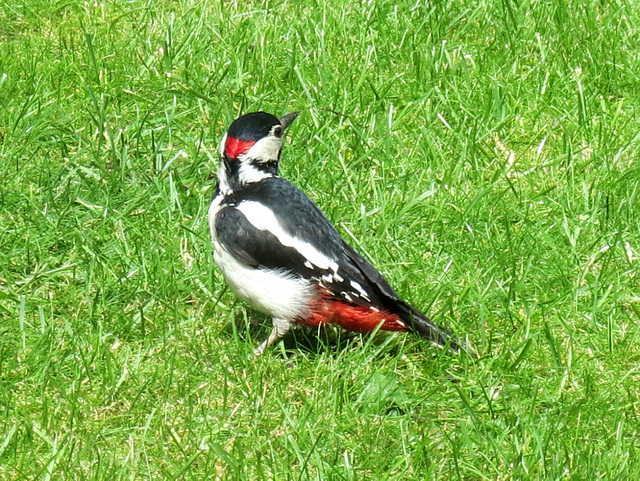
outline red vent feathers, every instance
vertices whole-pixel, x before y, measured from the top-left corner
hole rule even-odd
[[[322,298],[311,307],[311,315],[307,318],[301,321],[304,324],[312,326],[328,323],[335,323],[348,330],[359,332],[370,332],[376,329],[377,326],[381,324],[380,330],[401,331],[408,330],[406,325],[399,318],[396,314],[384,311],[373,310],[368,307],[352,305],[338,301]]]

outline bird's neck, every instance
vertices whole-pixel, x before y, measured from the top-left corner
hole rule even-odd
[[[248,184],[259,182],[267,178],[276,177],[278,173],[278,161],[264,162],[249,158],[237,159],[230,159],[224,156],[221,161],[218,173],[218,185],[221,192],[226,195],[230,194]]]

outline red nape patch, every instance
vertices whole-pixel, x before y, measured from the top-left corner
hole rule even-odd
[[[407,330],[407,326],[402,322],[398,316],[387,311],[376,311],[366,307],[352,305],[337,301],[324,298],[311,305],[312,314],[300,322],[314,327],[323,324],[332,323],[337,324],[347,330],[359,332],[370,332],[374,330],[381,324],[380,330],[397,331],[402,331]]]
[[[241,154],[246,153],[253,144],[255,144],[255,141],[245,141],[232,137],[228,137],[226,141],[224,151],[224,155],[228,158],[233,159],[237,159]]]

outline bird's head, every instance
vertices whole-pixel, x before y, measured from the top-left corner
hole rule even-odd
[[[231,191],[236,186],[252,182],[257,182],[265,178],[277,175],[279,161],[283,145],[283,137],[285,129],[294,121],[299,112],[294,112],[279,118],[265,112],[253,112],[241,116],[232,123],[222,139],[220,146],[221,165],[218,178],[221,189]]]

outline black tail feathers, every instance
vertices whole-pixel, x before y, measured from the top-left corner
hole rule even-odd
[[[417,333],[434,344],[441,348],[447,348],[457,354],[465,352],[473,358],[478,358],[477,353],[471,344],[464,340],[458,338],[450,331],[438,325],[415,308],[404,301],[399,300],[398,305],[405,316],[402,316],[404,321],[408,323],[412,331]]]

